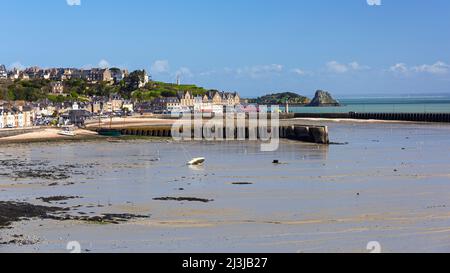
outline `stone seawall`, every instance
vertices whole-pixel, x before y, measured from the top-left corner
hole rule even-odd
[[[272,137],[276,137],[313,143],[322,144],[329,144],[329,134],[327,126],[292,125],[294,126],[280,126],[279,131],[272,134]],[[213,126],[212,128],[202,128],[202,137],[207,138],[213,135],[219,134],[224,140],[249,139],[256,137],[259,139],[267,139],[272,132],[270,128],[262,128],[262,130],[258,130],[257,128],[250,129],[250,127],[230,129],[233,131],[229,131],[230,128]],[[122,135],[142,136],[159,137],[172,137],[172,127],[168,126],[146,126],[144,127],[133,127],[118,129]],[[193,129],[190,136],[194,139],[195,133]]]
[[[23,134],[31,133],[36,132],[44,130],[40,128],[23,128],[21,129],[0,129],[0,138],[7,137],[15,136]]]
[[[349,113],[350,118],[355,119],[364,119],[387,120],[411,121],[423,122],[446,122],[446,123],[450,122],[450,113]]]
[[[380,120],[403,121],[428,122],[439,122],[450,123],[450,113],[297,113],[293,115],[296,118],[314,118],[337,119],[350,119],[373,120]]]
[[[307,118],[339,119],[362,119],[385,120],[409,121],[426,122],[450,122],[450,113],[290,113],[288,114],[284,113],[280,113],[279,116],[280,119]],[[155,115],[151,117],[162,119],[171,119],[175,120],[180,118],[178,117],[173,117],[169,115]],[[207,119],[213,118],[206,115],[202,118]],[[268,119],[272,118],[270,112],[267,116]],[[248,117],[248,114],[245,116]]]

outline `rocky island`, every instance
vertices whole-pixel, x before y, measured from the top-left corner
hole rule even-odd
[[[262,105],[282,105],[287,103],[291,105],[306,105],[312,101],[308,98],[292,92],[282,92],[284,93],[279,93],[267,95],[254,99],[253,99],[248,102],[253,103],[254,103]]]
[[[267,95],[253,99],[248,100],[249,103],[253,103],[261,105],[283,105],[287,104],[292,105],[312,107],[336,107],[343,106],[337,100],[333,98],[329,92],[321,90],[315,92],[315,96],[312,100],[305,96],[300,95],[296,93],[290,92],[277,93],[273,94]]]
[[[342,105],[338,102],[338,101],[334,99],[330,93],[325,91],[319,90],[318,90],[315,95],[314,99],[306,106],[311,107],[338,107]]]

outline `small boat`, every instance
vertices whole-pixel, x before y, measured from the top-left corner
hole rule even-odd
[[[64,136],[75,137],[76,135],[76,134],[75,130],[71,127],[63,127],[63,130],[59,131],[58,134],[59,135]]]
[[[197,158],[193,158],[190,162],[189,160],[188,165],[202,165],[206,160],[205,158],[201,157]]]
[[[110,116],[110,124],[108,129],[102,127],[101,117],[99,117],[99,129],[97,130],[98,134],[102,136],[113,137],[118,137],[122,136],[122,134],[121,130],[113,129],[112,126],[113,116]]]
[[[120,130],[110,129],[100,129],[99,131],[98,129],[98,134],[103,136],[114,137],[120,137],[122,135]]]

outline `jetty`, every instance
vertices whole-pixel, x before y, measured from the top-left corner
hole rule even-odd
[[[450,123],[450,113],[361,113],[352,112],[348,113],[300,113],[290,114],[284,118],[311,118],[334,119],[342,119],[377,120],[400,121],[423,122],[431,122],[446,123]]]
[[[219,139],[226,140],[246,140],[254,138],[260,139],[275,138],[286,139],[326,145],[330,143],[328,127],[326,126],[300,125],[279,126],[276,131],[272,131],[272,128],[268,127],[259,129],[255,128],[247,127],[230,129],[224,126],[217,126],[207,127],[206,125],[201,128],[202,138],[206,139],[212,135],[219,136]],[[126,126],[115,128],[121,135],[130,136],[166,137],[172,137],[173,135],[172,126],[162,125],[153,125],[151,126],[142,126],[136,127],[130,126]],[[180,134],[189,136],[193,139],[198,136],[193,128],[190,134],[180,130]]]

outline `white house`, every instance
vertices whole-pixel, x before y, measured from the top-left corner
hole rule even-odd
[[[213,105],[212,110],[213,113],[218,114],[223,114],[224,112],[224,110],[223,105]]]
[[[25,127],[25,124],[24,115],[21,111],[20,113],[18,113],[16,117],[17,119],[17,127],[21,128]]]
[[[7,70],[5,66],[6,65],[0,65],[0,79],[7,79],[8,75]]]
[[[149,82],[150,78],[146,71],[147,70],[143,70],[142,72],[142,76],[138,86],[140,88],[144,87],[148,82]]]
[[[128,71],[126,70],[122,70],[118,68],[110,68],[111,76],[116,84],[117,83],[125,79],[125,78],[128,74]]]
[[[3,110],[0,109],[0,129],[4,128],[5,126],[5,116]]]
[[[122,106],[122,108],[127,110],[129,113],[133,113],[134,111],[134,106],[132,102],[130,101],[125,101]]]
[[[13,70],[9,72],[8,77],[8,78],[12,80],[16,80],[19,79],[20,75],[20,71],[18,69],[14,68]]]
[[[25,127],[32,127],[33,125],[33,121],[36,120],[36,113],[33,111],[29,112],[25,112],[26,116],[25,114]]]
[[[47,80],[49,80],[51,78],[51,74],[50,71],[44,71],[42,75],[43,78]]]
[[[213,106],[212,102],[202,100],[204,98],[199,96],[194,99],[194,112],[197,113],[212,113],[214,109],[213,110]]]
[[[13,113],[9,112],[8,112],[6,116],[6,127],[10,127],[12,128],[16,127],[15,124],[15,115]]]
[[[0,129],[7,128],[20,128],[31,127],[32,125],[32,112],[28,111],[20,111],[22,112],[16,111],[9,111],[1,110],[0,108]]]

